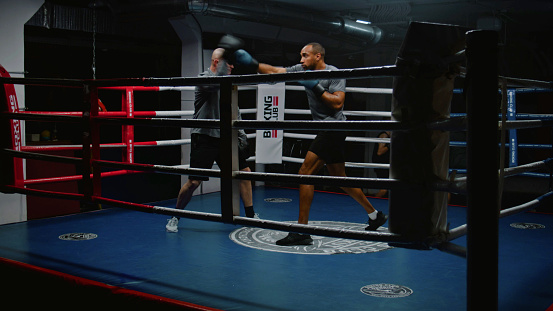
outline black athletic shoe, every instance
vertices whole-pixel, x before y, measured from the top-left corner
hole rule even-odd
[[[291,232],[284,238],[277,241],[276,240],[276,244],[281,246],[302,245],[311,245],[313,241],[310,235],[294,233]]]
[[[377,218],[375,220],[371,220],[370,217],[368,221],[369,226],[366,227],[365,230],[374,231],[376,230],[386,222],[388,218],[388,216],[383,213],[381,212],[383,211],[379,211],[377,214]]]

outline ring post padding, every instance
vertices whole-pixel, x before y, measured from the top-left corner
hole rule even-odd
[[[221,82],[220,91],[220,154],[221,166],[220,164],[221,174],[220,182],[221,194],[221,212],[223,221],[230,223],[233,222],[233,216],[240,216],[239,180],[233,178],[233,171],[239,171],[238,156],[238,130],[233,128],[233,121],[238,118],[238,95],[237,87],[232,85],[230,81]]]
[[[13,185],[21,187],[24,179],[23,172],[23,160],[17,157],[13,157],[2,152],[0,152],[0,177],[0,186]],[[21,148],[23,135],[21,121],[17,119],[2,118],[0,125],[0,148],[19,151]],[[0,87],[0,113],[19,113],[19,106],[14,86],[13,84],[2,84]],[[8,71],[0,64],[0,77],[10,77]],[[2,190],[7,192],[7,190]]]
[[[518,166],[518,137],[517,139],[518,134],[516,129],[509,129],[509,146],[510,148],[509,167],[514,167]],[[512,121],[517,120],[516,111],[517,108],[516,103],[516,90],[512,89],[507,91],[507,102],[508,108],[507,120]]]
[[[83,193],[86,200],[91,201],[93,195],[95,195],[98,189],[95,185],[95,177],[90,175],[93,173],[93,159],[99,159],[99,153],[95,155],[95,149],[93,145],[95,142],[99,142],[98,125],[93,123],[92,118],[93,116],[97,116],[98,110],[97,102],[98,98],[97,88],[89,84],[84,84],[83,91],[84,104],[82,118],[82,145],[82,160],[83,162],[82,171]]]
[[[472,31],[467,34],[467,70],[466,81],[467,135],[467,261],[467,310],[475,310],[485,305],[488,310],[498,310],[498,242],[499,214],[498,171],[499,167],[498,158],[499,153],[497,120],[499,107],[498,98],[498,70],[497,66],[498,52],[498,34],[493,31]]]
[[[122,157],[123,157],[123,162],[134,163],[134,149],[135,145],[134,140],[134,125],[122,125],[122,141],[125,145],[125,152]],[[130,87],[126,87],[122,95],[122,111],[125,112],[125,118],[134,118],[134,89]]]
[[[422,126],[435,121],[446,120],[450,117],[450,105],[453,94],[454,79],[459,63],[447,63],[444,59],[464,49],[464,29],[455,26],[419,23],[411,23],[398,56],[397,66],[406,66],[408,75],[394,78],[394,87],[392,103],[392,120],[416,126],[404,131],[393,131],[391,137],[390,178],[413,184],[429,184],[448,180],[449,144],[449,132]],[[442,238],[447,233],[447,193],[425,189],[413,189],[390,190],[389,213],[389,227],[391,232],[421,239]]]

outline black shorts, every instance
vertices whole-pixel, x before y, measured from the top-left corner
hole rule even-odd
[[[190,168],[211,169],[214,162],[216,162],[222,170],[222,162],[220,156],[220,138],[213,137],[202,134],[193,133],[191,137]],[[241,170],[249,166],[246,161],[249,156],[249,150],[247,141],[243,140],[239,140],[239,169]],[[208,180],[210,177],[189,175],[189,179],[196,180]]]
[[[334,131],[330,132],[319,132],[314,140],[311,144],[309,150],[314,153],[328,164],[341,163],[345,163],[345,141],[347,134],[346,132]]]

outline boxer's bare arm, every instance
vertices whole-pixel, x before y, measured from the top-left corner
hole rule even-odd
[[[286,72],[286,69],[283,67],[277,67],[263,63],[260,63],[258,68],[258,72],[264,74],[284,73]]]

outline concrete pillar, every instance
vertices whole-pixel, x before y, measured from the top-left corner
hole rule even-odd
[[[34,14],[40,8],[44,1],[40,0],[23,0],[19,1],[0,1],[0,33],[0,64],[9,72],[12,77],[22,77],[22,72],[24,72],[24,25]],[[18,194],[6,194],[0,193],[0,202],[2,202],[0,209],[0,224],[18,222],[27,220],[26,201],[26,197]],[[20,109],[25,108],[24,86],[20,85],[15,85],[15,89],[17,96]],[[24,122],[22,128],[24,134]]]

